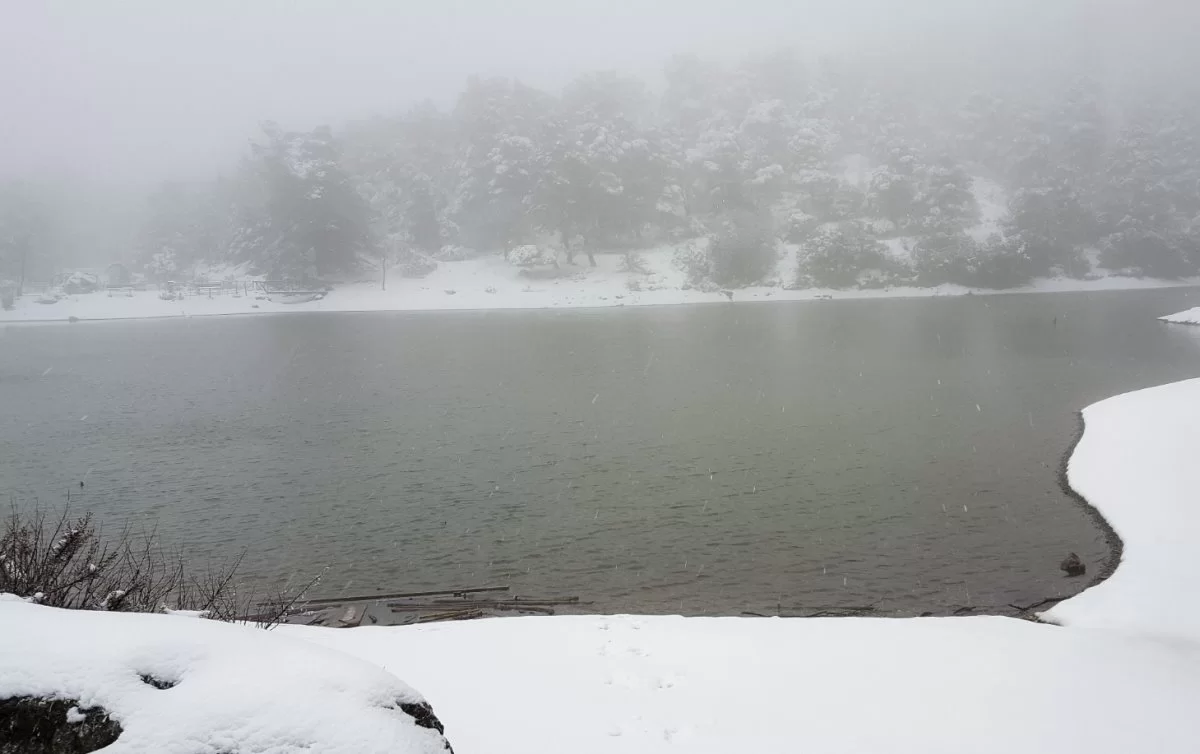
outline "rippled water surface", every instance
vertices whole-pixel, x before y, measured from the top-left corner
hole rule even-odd
[[[246,548],[245,572],[261,583],[307,578],[328,565],[322,594],[506,584],[523,593],[581,595],[595,610],[702,613],[795,612],[862,606],[900,614],[1023,603],[1079,589],[1056,568],[1065,553],[1076,550],[1095,570],[1107,555],[1102,532],[1057,486],[1056,466],[1074,435],[1077,409],[1114,393],[1200,375],[1200,330],[1164,325],[1153,318],[1200,303],[1200,292],[1164,291],[561,311],[293,315],[3,327],[0,335],[0,492],[23,505],[35,500],[94,510],[107,527],[156,524],[162,537],[199,555],[231,556]]]

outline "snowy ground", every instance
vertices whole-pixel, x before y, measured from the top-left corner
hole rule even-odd
[[[640,253],[648,273],[624,272],[621,254],[597,254],[598,267],[590,268],[582,254],[571,267],[564,265],[566,276],[555,279],[528,279],[498,255],[442,264],[424,280],[389,276],[386,292],[377,281],[350,282],[339,286],[323,300],[293,304],[225,294],[190,296],[181,301],[163,301],[155,291],[135,292],[133,296],[110,296],[105,292],[72,296],[53,304],[38,304],[36,296],[23,296],[12,311],[0,311],[0,322],[112,319],[243,314],[308,311],[338,312],[349,311],[564,308],[729,302],[722,293],[684,290],[685,275],[672,264],[673,247],[663,247]],[[1176,281],[1107,277],[1092,281],[1066,279],[1040,280],[1029,286],[1005,291],[972,290],[959,286],[844,291],[816,289],[788,290],[779,286],[735,290],[733,301],[762,301],[963,295],[967,293],[1044,292],[1146,288],[1198,285],[1200,280]],[[781,269],[795,262],[791,258],[781,260]]]
[[[601,754],[667,752],[891,753],[1034,752],[1072,753],[1195,752],[1200,736],[1200,644],[1136,639],[1098,631],[1067,629],[999,617],[920,619],[783,619],[614,616],[610,617],[506,618],[415,627],[339,629],[287,628],[289,632],[395,670],[427,694],[445,724],[447,736],[459,754]]]
[[[1200,325],[1200,307],[1197,307],[1181,312],[1161,317],[1161,320],[1171,323],[1196,325]]]
[[[99,706],[124,728],[116,743],[102,750],[108,754],[195,754],[199,752],[275,753],[309,751],[325,754],[440,754],[445,751],[439,733],[421,726],[398,705],[424,702],[421,696],[394,676],[373,665],[284,636],[247,627],[181,616],[69,611],[29,604],[8,595],[0,595],[0,699],[25,696],[62,698],[78,702],[67,721],[82,722],[90,707]],[[0,750],[10,731],[0,724]],[[148,679],[175,686],[162,689],[148,683]]]
[[[286,626],[271,634],[177,617],[64,613],[12,601],[0,601],[0,699],[7,693],[60,693],[104,703],[147,743],[201,735],[206,723],[278,743],[275,748],[240,747],[239,752],[291,752],[317,741],[317,751],[383,751],[378,742],[395,735],[391,751],[421,751],[433,738],[369,705],[374,699],[406,694],[405,687],[362,664],[346,664],[319,647],[355,656],[411,682],[429,698],[458,754],[713,752],[1065,753],[1196,752],[1200,735],[1200,609],[1192,590],[1199,569],[1194,553],[1200,534],[1200,467],[1193,460],[1200,443],[1200,378],[1114,397],[1087,408],[1085,432],[1069,463],[1069,482],[1105,515],[1125,541],[1124,558],[1114,577],[1055,607],[1044,616],[1062,626],[998,617],[902,619],[816,619],[595,616],[498,619],[390,628],[328,629]],[[176,673],[181,685],[163,693],[138,682],[136,672]],[[164,742],[160,748],[113,748],[117,751],[175,751]],[[284,722],[302,733],[281,737]]]

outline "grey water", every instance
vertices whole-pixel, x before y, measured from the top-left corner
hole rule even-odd
[[[300,583],[322,572],[321,595],[509,584],[518,594],[581,596],[589,611],[703,614],[794,614],[868,606],[882,614],[950,613],[966,607],[988,612],[1078,591],[1088,582],[1063,578],[1057,563],[1073,550],[1096,572],[1110,554],[1099,526],[1058,487],[1056,468],[1073,440],[1079,408],[1116,393],[1200,375],[1200,329],[1165,325],[1155,317],[1200,304],[1200,291],[1176,290],[576,310],[271,315],[0,327],[0,495],[17,504],[91,510],[107,529],[133,524],[203,560],[244,556],[242,575],[261,587]]]

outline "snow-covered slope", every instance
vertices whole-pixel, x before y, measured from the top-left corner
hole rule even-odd
[[[103,750],[108,754],[194,754],[198,752],[362,754],[440,754],[446,749],[438,731],[422,726],[398,706],[424,702],[417,692],[380,667],[292,638],[247,627],[178,616],[59,610],[0,595],[0,699],[18,696],[52,697],[77,701],[80,707],[100,706],[124,728],[117,742]],[[143,675],[175,686],[161,690],[142,679]],[[0,728],[0,744],[7,732]]]

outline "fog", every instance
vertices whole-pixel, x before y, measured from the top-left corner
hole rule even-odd
[[[651,107],[623,115],[679,135],[714,115],[730,117],[728,95],[742,86],[732,79],[710,86],[707,114],[669,112],[666,67],[680,54],[729,70],[786,50],[807,86],[836,68],[839,78],[789,104],[797,117],[823,97],[843,98],[820,116],[841,145],[827,151],[823,168],[859,153],[876,172],[882,159],[846,129],[888,127],[869,110],[851,114],[872,96],[886,98],[887,119],[910,131],[904,143],[932,161],[949,148],[969,176],[998,179],[1009,194],[1047,183],[1010,175],[1016,163],[1036,158],[963,152],[963,140],[1033,143],[1052,134],[1028,127],[1048,114],[1082,79],[1100,116],[1105,160],[1139,107],[1185,99],[1197,90],[1194,36],[1200,29],[1200,10],[1189,0],[1142,3],[1117,0],[916,0],[908,3],[889,0],[663,0],[645,8],[638,4],[544,0],[425,2],[159,2],[30,2],[0,2],[0,174],[9,228],[39,225],[44,252],[34,257],[45,271],[121,259],[140,268],[161,249],[162,225],[150,231],[161,181],[204,183],[236,172],[269,121],[294,135],[332,126],[338,166],[369,206],[372,238],[356,240],[346,259],[384,244],[413,243],[411,232],[386,221],[407,189],[380,185],[371,176],[385,171],[378,147],[401,137],[378,125],[425,101],[445,113],[454,112],[471,76],[504,77],[554,96],[589,71],[614,71],[645,87]],[[466,211],[461,187],[444,186],[451,173],[466,175],[467,126],[459,120],[457,145],[408,144],[413,151],[457,150],[458,158],[421,169],[435,174],[438,230],[413,248],[430,253],[445,244],[503,250],[555,232],[568,244],[568,224],[530,211],[503,234],[463,232],[463,217],[449,217],[446,206]],[[985,134],[954,123],[953,148],[939,129],[963,111],[962,103],[978,93],[1004,101],[1007,114]],[[265,272],[261,255],[231,252],[232,223],[225,234],[191,239],[186,259],[243,263]],[[581,232],[584,243],[613,245],[621,234],[643,236],[645,217],[627,214],[626,231]],[[774,197],[739,200],[744,207],[773,215],[774,232],[793,209]],[[703,234],[727,219],[715,204],[701,210],[692,230]],[[664,176],[665,186],[711,194],[712,187]],[[676,144],[679,159],[696,154],[697,131]],[[529,193],[511,200],[541,210],[554,201]],[[10,239],[0,277],[15,278],[14,247]],[[14,220],[30,202],[41,207],[42,221]],[[763,155],[755,170],[797,167]],[[1094,244],[1116,231],[1120,213],[1110,209],[1109,222]],[[375,131],[352,127],[374,117]],[[1091,203],[1101,216],[1098,182]],[[241,181],[242,198],[257,191]],[[228,185],[216,203],[229,205]],[[661,222],[651,237],[667,237]],[[195,205],[186,223],[197,226]]]
[[[690,52],[723,58],[782,45],[793,45],[807,53],[842,51],[863,54],[902,50],[913,72],[926,72],[954,58],[976,72],[1000,61],[1051,64],[1082,53],[1115,76],[1146,65],[1145,54],[1167,59],[1193,52],[1185,37],[1197,31],[1195,4],[1187,1],[1147,3],[1082,0],[913,1],[879,0],[661,0],[653,4],[547,0],[422,2],[330,1],[279,2],[118,0],[104,3],[5,0],[0,6],[0,90],[7,115],[0,126],[0,174],[7,176],[65,176],[108,183],[206,175],[237,157],[259,121],[270,119],[297,129],[395,110],[424,99],[450,104],[469,74],[510,76],[534,86],[554,89],[586,70],[617,69],[653,78],[672,53]]]

